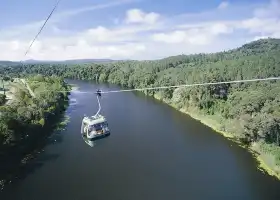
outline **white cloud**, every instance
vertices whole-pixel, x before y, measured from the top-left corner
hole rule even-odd
[[[141,23],[154,24],[159,20],[160,16],[159,14],[153,12],[149,13],[146,13],[139,9],[132,9],[127,11],[126,16],[125,22],[128,23]]]
[[[275,36],[280,34],[280,20],[276,18],[272,18],[264,19],[253,17],[255,18],[248,19],[241,22],[238,26],[240,28],[247,29],[250,33],[255,34],[264,34],[269,35],[272,37],[278,37],[280,36]]]
[[[72,10],[65,11],[58,14],[57,15],[55,18],[55,20],[61,20],[65,17],[69,18],[67,17],[78,15],[86,12],[103,9],[117,6],[125,4],[135,2],[140,0],[116,0],[118,1],[109,2],[107,3],[90,6],[85,7],[81,8],[79,8]]]
[[[72,32],[68,30],[60,29],[53,24],[47,26],[56,34],[42,36],[35,42],[29,54],[23,59],[61,60],[67,59],[90,58],[134,59],[150,59],[159,58],[172,55],[205,52],[214,52],[236,47],[245,42],[264,37],[280,37],[280,16],[277,14],[280,9],[280,5],[273,1],[267,5],[259,5],[254,9],[247,9],[251,14],[245,17],[238,16],[238,18],[225,15],[231,12],[223,12],[223,9],[218,8],[201,13],[195,13],[178,16],[166,16],[151,12],[146,12],[140,9],[131,9],[127,11],[124,19],[116,18],[111,19],[117,19],[112,26],[107,26],[101,25],[76,32]],[[9,29],[0,35],[0,60],[19,60],[23,58],[23,54],[30,43],[27,37],[16,37],[12,34],[18,27],[14,29]],[[232,5],[227,4],[229,10],[237,15],[246,5],[231,7]],[[31,25],[19,33],[24,36],[29,35],[34,36],[37,30],[31,34]],[[68,15],[75,15],[79,13],[88,11],[89,9],[80,9],[75,12],[68,12]],[[67,14],[60,14],[58,19],[62,20]],[[224,14],[217,16],[217,12]],[[247,6],[251,8],[252,4]]]
[[[229,5],[229,3],[224,1],[225,2],[221,2],[218,7],[218,9],[226,9]]]
[[[155,34],[151,37],[156,41],[168,43],[180,43],[185,42],[187,36],[186,32],[182,31],[173,31],[175,32],[167,33],[161,33]]]
[[[212,33],[214,35],[225,34],[232,33],[233,29],[234,28],[230,27],[223,23],[216,23],[211,26],[210,27],[210,31],[209,29],[210,33]]]
[[[178,30],[166,33],[157,33],[152,36],[153,41],[168,43],[183,43],[197,45],[206,45],[212,42],[215,37],[217,37],[222,34],[228,34],[232,32],[233,31],[231,27],[229,27],[225,24],[221,23],[208,23],[207,25],[194,27],[190,26],[185,30],[182,30],[178,31]]]
[[[14,51],[19,49],[20,47],[20,43],[17,41],[11,41],[10,44],[10,49]]]
[[[254,15],[257,17],[264,18],[279,17],[280,15],[280,1],[278,0],[271,0],[270,4],[266,5],[263,7],[259,8],[254,11]]]
[[[207,34],[200,34],[198,30],[192,29],[194,30],[188,31],[175,31],[167,33],[164,33],[154,34],[152,37],[153,40],[159,42],[163,42],[169,44],[180,44],[182,43],[196,45],[205,45],[211,42],[212,37],[205,35]]]

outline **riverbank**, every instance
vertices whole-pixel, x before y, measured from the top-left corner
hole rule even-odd
[[[44,126],[33,128],[32,132],[35,133],[40,133],[40,134],[29,139],[30,140],[15,146],[7,148],[1,152],[1,162],[0,185],[0,191],[3,190],[6,185],[11,183],[18,179],[22,178],[27,172],[29,163],[37,157],[41,153],[44,151],[44,147],[50,142],[49,139],[51,135],[58,131],[63,130],[69,120],[67,116],[65,116],[65,110],[68,106],[68,102],[64,102],[66,103],[61,105],[57,110],[57,114],[50,116],[48,120]]]
[[[194,119],[209,127],[219,134],[230,140],[235,142],[235,143],[241,147],[246,149],[251,153],[258,163],[258,169],[263,172],[265,172],[270,175],[276,177],[279,181],[280,179],[280,169],[276,166],[275,166],[271,160],[272,159],[273,159],[271,155],[268,155],[264,153],[260,150],[260,144],[256,143],[250,146],[246,146],[242,144],[239,138],[235,136],[236,134],[220,130],[223,126],[220,122],[220,121],[214,119],[214,117],[201,114],[198,109],[193,109],[189,110],[183,109],[178,109],[177,106],[161,98],[157,95],[156,94],[152,96],[154,97],[154,98],[167,104],[173,108],[183,113],[188,115]]]
[[[49,143],[49,138],[53,133],[62,129],[67,123],[67,117],[65,116],[65,112],[69,104],[69,93],[75,89],[70,87],[69,85],[58,79],[54,78],[45,78],[37,82],[32,84],[30,88],[45,87],[51,88],[54,84],[61,86],[53,89],[54,95],[47,97],[48,93],[43,94],[41,91],[38,91],[36,97],[30,97],[27,102],[31,104],[34,108],[33,112],[41,109],[40,117],[32,118],[28,115],[23,114],[29,111],[24,109],[30,105],[22,105],[26,99],[19,99],[16,92],[13,105],[6,105],[2,108],[4,116],[1,116],[1,125],[7,129],[6,133],[2,133],[0,147],[0,190],[4,189],[4,186],[25,175],[29,169],[27,165],[43,151],[45,145]],[[42,108],[41,103],[43,100],[46,107]],[[70,92],[61,92],[62,91],[68,91]],[[60,95],[55,92],[60,92]],[[11,121],[14,123],[11,125]]]

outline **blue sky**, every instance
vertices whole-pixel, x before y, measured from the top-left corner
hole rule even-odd
[[[260,38],[271,37],[280,37],[280,0],[231,0],[227,1],[215,0],[87,0],[62,0],[54,14],[27,56],[23,57],[24,52],[32,39],[55,4],[56,0],[41,1],[35,0],[20,1],[16,0],[0,0],[0,60],[17,60],[24,59],[57,60],[85,58],[137,59],[155,59],[178,54],[188,54],[204,52],[215,52],[237,47],[244,43]]]

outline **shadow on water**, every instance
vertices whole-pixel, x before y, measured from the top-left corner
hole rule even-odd
[[[60,156],[57,154],[48,154],[44,152],[44,148],[49,145],[58,144],[63,142],[63,136],[60,131],[66,127],[67,123],[65,123],[65,110],[62,111],[50,120],[49,124],[44,127],[44,129],[40,129],[34,130],[34,137],[29,141],[25,143],[14,148],[10,148],[6,153],[2,153],[0,157],[0,193],[5,191],[6,189],[11,183],[16,184],[17,181],[25,179],[28,175],[33,173],[44,165],[44,163],[55,160]]]
[[[100,136],[98,138],[90,139],[89,139],[83,135],[82,136],[83,139],[85,143],[91,147],[95,147],[97,144],[98,140],[101,140],[106,138],[110,136],[110,132],[109,134]]]

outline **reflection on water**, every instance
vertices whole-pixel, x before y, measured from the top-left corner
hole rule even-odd
[[[82,91],[78,90],[75,90],[70,93],[74,94],[78,94],[76,95],[83,94],[91,94],[91,92]],[[92,93],[93,93],[93,92],[92,91]]]
[[[86,144],[87,144],[91,147],[93,147],[97,144],[93,141],[95,140],[90,140],[86,137],[82,135],[82,137]]]
[[[100,136],[97,138],[89,139],[84,135],[82,135],[82,137],[86,144],[87,144],[91,147],[97,146],[96,145],[98,140],[101,140],[107,138],[110,134],[106,135]]]
[[[77,99],[73,98],[71,98],[70,101],[69,106],[72,106],[77,104]]]

